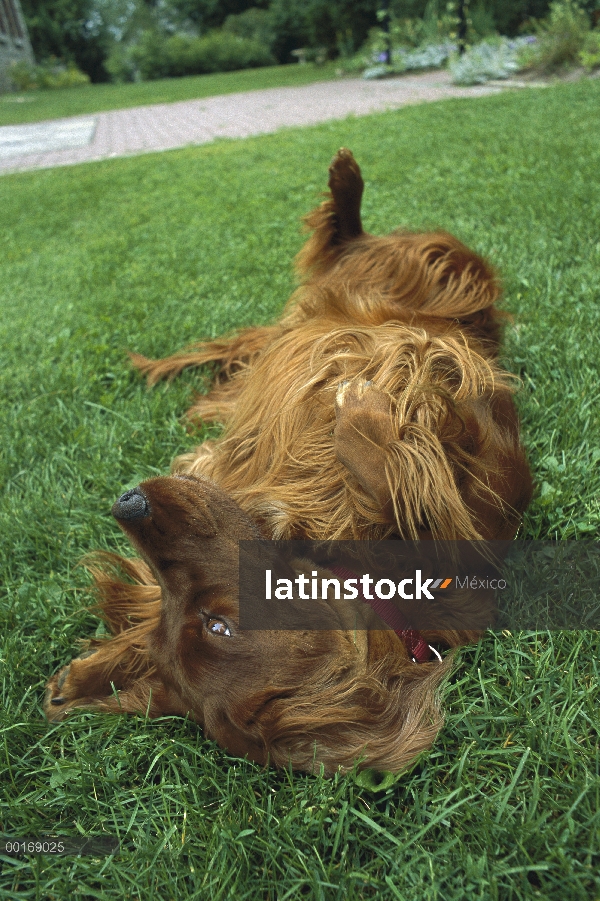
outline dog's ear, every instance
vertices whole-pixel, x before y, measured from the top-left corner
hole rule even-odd
[[[269,762],[269,756],[267,748],[256,723],[256,717],[265,701],[261,694],[253,698],[245,698],[242,703],[229,707],[219,704],[210,704],[205,707],[204,712],[203,724],[206,735],[216,742],[232,756],[245,757],[258,764],[265,765]]]
[[[449,672],[451,661],[448,657],[443,663],[417,664],[390,656],[359,677],[353,671],[340,673],[337,679],[326,679],[326,666],[292,688],[273,688],[257,693],[236,709],[214,711],[206,731],[232,754],[248,757],[256,762],[317,773],[322,766],[327,774],[352,770],[358,760],[361,766],[398,772],[412,762],[418,754],[431,746],[443,723],[438,700],[438,687]]]

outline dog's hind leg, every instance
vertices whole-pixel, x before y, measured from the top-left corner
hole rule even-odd
[[[329,169],[329,179],[328,184],[331,191],[336,231],[334,238],[341,242],[357,237],[363,233],[360,211],[361,201],[364,188],[364,184],[360,169],[351,152],[345,148],[341,148],[333,159]]]
[[[335,259],[346,244],[363,234],[360,212],[361,201],[364,185],[359,167],[350,151],[342,147],[335,156],[329,169],[329,198],[304,219],[308,228],[313,234],[297,258],[297,269],[301,276],[316,269],[324,268]],[[146,375],[148,384],[152,385],[164,378],[172,379],[187,368],[200,366],[209,363],[216,363],[221,377],[228,378],[238,370],[250,364],[255,356],[266,346],[279,331],[279,326],[264,326],[245,329],[232,337],[194,344],[181,352],[163,359],[153,360],[136,353],[130,353],[131,364]]]
[[[164,378],[172,379],[187,368],[200,366],[209,363],[216,363],[221,375],[227,378],[237,370],[250,362],[254,356],[266,346],[278,330],[275,326],[265,326],[261,327],[250,327],[231,337],[198,343],[177,354],[158,360],[149,359],[139,354],[129,353],[133,366],[147,376],[148,385],[152,385]]]
[[[323,203],[304,218],[306,229],[314,232],[296,258],[296,267],[298,274],[302,277],[326,267],[335,260],[346,243],[362,235],[363,231],[360,213],[361,202],[364,185],[360,169],[351,152],[342,147],[333,159],[329,169],[329,197]]]

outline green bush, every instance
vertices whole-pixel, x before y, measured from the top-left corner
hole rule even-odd
[[[387,13],[388,27],[387,32],[383,30],[384,14],[379,13],[380,27],[371,29],[368,40],[357,54],[341,63],[345,72],[354,73],[365,70],[368,74],[364,77],[381,77],[402,72],[441,67],[445,64],[451,52],[456,50],[457,20],[455,5],[437,0],[428,0],[423,9],[421,17],[398,17],[396,11],[403,7],[399,4],[390,6]],[[488,37],[494,34],[494,22],[481,0],[469,9],[467,41],[470,45],[482,37]],[[389,48],[391,55],[390,66],[384,64],[385,52]],[[410,6],[406,4],[405,9],[410,10]]]
[[[577,65],[580,61],[579,55],[583,49],[590,30],[590,22],[587,14],[575,0],[556,0],[551,4],[549,17],[537,25],[537,43],[524,48],[520,57],[520,63],[523,68],[534,70],[542,74],[551,73]]]
[[[589,71],[594,69],[600,67],[600,30],[593,30],[587,35],[582,49],[579,54],[579,60],[584,67]]]
[[[308,60],[311,50],[316,60],[320,57],[334,58],[340,56],[345,59],[353,54],[363,45],[369,34],[369,30],[377,25],[377,11],[381,0],[269,0],[269,13],[275,37],[271,48],[278,60],[283,63],[291,62],[298,55],[293,52],[301,49],[309,51]]]
[[[451,36],[455,25],[455,18],[445,5],[435,0],[429,0],[421,17],[399,17],[391,10],[389,16],[389,35],[392,48],[407,47],[418,48],[443,42]]]
[[[495,32],[508,36],[515,36],[521,32],[521,25],[530,18],[540,19],[548,14],[549,0],[467,0],[466,7],[468,17],[471,21],[472,29],[478,37],[485,37]],[[396,19],[408,18],[415,19],[423,19],[427,8],[431,3],[437,10],[438,16],[449,15],[456,17],[458,6],[458,0],[432,0],[414,0],[389,0],[389,8]],[[427,36],[427,41],[436,39]],[[586,0],[587,3],[595,0]]]
[[[240,37],[224,31],[214,31],[204,37],[198,38],[176,35],[167,40],[167,54],[170,66],[170,74],[177,75],[196,74],[228,71],[272,65],[275,61],[268,48],[255,40]]]
[[[69,60],[95,83],[107,81],[107,74],[103,64],[112,41],[112,34],[107,15],[108,11],[121,6],[121,14],[139,0],[21,0],[20,4],[27,27],[35,59],[41,61],[52,59]]]
[[[269,10],[275,34],[275,38],[272,49],[279,63],[288,63],[293,60],[292,51],[309,46],[311,42],[308,11],[308,4],[303,0],[271,0]]]
[[[470,47],[464,54],[454,56],[449,65],[453,84],[466,85],[484,84],[488,81],[506,79],[519,70],[519,56],[521,48],[530,44],[536,38],[522,37],[512,40],[505,38],[492,38]]]
[[[105,62],[105,66],[113,82],[118,83],[138,81],[142,79],[134,55],[135,50],[134,45],[119,42],[114,44],[108,57]]]
[[[273,45],[276,36],[270,11],[253,7],[237,15],[229,15],[222,26],[222,31],[244,39],[254,41],[270,49]]]
[[[164,77],[170,75],[170,62],[167,47],[167,36],[154,29],[149,29],[142,32],[138,40],[130,47],[128,56],[132,64],[135,79],[148,80]]]
[[[63,64],[61,61],[53,59],[43,64],[33,65],[21,60],[10,68],[10,77],[17,91],[27,91],[41,89],[56,89],[81,86],[90,84],[90,77],[81,71],[72,63]]]
[[[470,28],[473,34],[479,38],[485,38],[494,35],[497,31],[496,23],[493,15],[487,4],[484,0],[480,0],[475,5],[471,4],[469,10]]]
[[[202,37],[186,34],[165,35],[156,30],[145,30],[135,44],[127,46],[116,45],[107,61],[107,68],[114,81],[150,80],[160,78],[229,71],[271,65],[276,61],[267,47],[255,40],[240,37],[227,31],[214,31]]]
[[[440,68],[446,63],[451,52],[457,49],[450,39],[455,29],[455,16],[441,0],[429,0],[424,8],[422,17],[397,18],[392,5],[385,16],[381,11],[379,15],[380,26],[370,30],[368,39],[357,54],[341,60],[341,67],[348,75],[363,72],[365,78],[378,78],[405,72]],[[390,54],[389,65],[386,61],[387,50]],[[387,30],[383,29],[387,17]]]
[[[37,89],[39,86],[35,71],[36,67],[31,65],[24,61],[20,61],[12,65],[9,71],[11,80],[16,90],[21,91],[27,91]]]

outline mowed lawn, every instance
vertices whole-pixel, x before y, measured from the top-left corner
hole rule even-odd
[[[116,84],[98,84],[59,90],[40,90],[0,95],[0,125],[12,125],[147,105],[197,99],[236,92],[280,87],[299,86],[337,78],[338,68],[333,62],[318,66],[312,62],[301,65],[271,66],[262,68],[178,78],[167,78],[134,83]]]
[[[505,361],[523,379],[518,401],[537,488],[522,534],[526,538],[597,538],[600,525],[600,116],[599,80],[477,99],[448,101],[247,140],[0,178],[1,397],[0,415],[2,680],[0,826],[10,837],[104,834],[120,838],[121,852],[114,858],[2,858],[0,898],[13,899],[305,899],[553,899],[583,901],[600,898],[599,639],[597,632],[490,634],[477,646],[463,650],[443,696],[448,720],[435,745],[409,772],[375,792],[352,775],[333,778],[276,772],[228,756],[182,718],[151,721],[79,713],[58,726],[45,723],[40,706],[47,677],[78,652],[77,639],[96,633],[81,555],[99,548],[131,552],[108,512],[116,496],[142,479],[168,470],[170,460],[209,433],[188,434],[180,419],[195,391],[205,389],[209,373],[193,372],[149,392],[127,363],[127,347],[151,356],[167,355],[193,340],[276,318],[292,288],[291,260],[303,242],[298,222],[325,189],[329,159],[342,144],[352,148],[366,175],[365,228],[379,234],[398,226],[447,229],[490,258],[503,276],[506,308],[515,318],[507,330]]]

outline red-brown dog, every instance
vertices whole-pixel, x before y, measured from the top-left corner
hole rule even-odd
[[[186,353],[157,362],[134,356],[134,362],[152,381],[207,362],[219,363],[218,384],[189,411],[192,418],[224,421],[224,435],[175,461],[173,476],[153,479],[121,496],[112,511],[142,559],[103,558],[94,568],[103,613],[114,637],[91,642],[91,650],[50,679],[44,709],[55,721],[76,707],[111,712],[190,715],[227,751],[259,762],[310,770],[323,765],[327,772],[359,764],[397,772],[432,742],[442,722],[435,693],[450,661],[414,663],[401,633],[368,630],[370,610],[356,629],[346,629],[340,601],[328,600],[339,627],[326,631],[248,631],[239,628],[238,543],[245,539],[511,539],[531,495],[531,476],[520,442],[509,377],[495,362],[499,342],[498,285],[488,265],[448,233],[415,234],[399,231],[385,238],[364,234],[359,211],[364,181],[350,151],[340,150],[330,168],[330,197],[305,219],[313,233],[296,261],[301,283],[278,324],[246,330],[232,338],[199,345]],[[454,646],[476,638],[477,632],[461,631],[424,634]],[[281,560],[292,578],[307,561]]]

